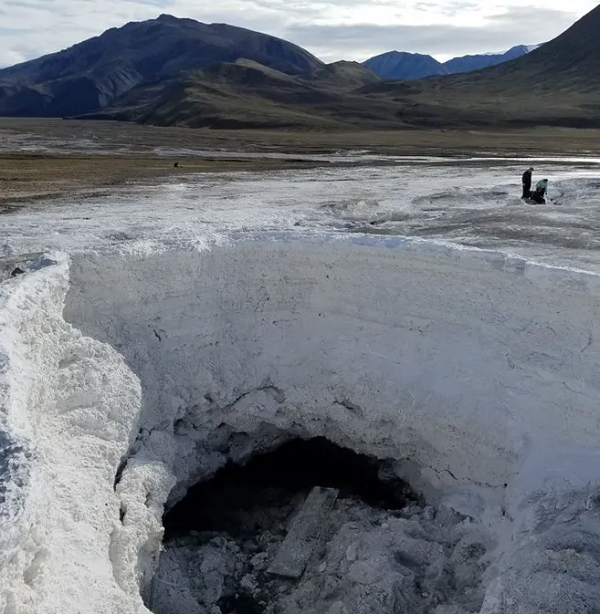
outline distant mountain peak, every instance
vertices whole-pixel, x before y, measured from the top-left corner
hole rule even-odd
[[[542,45],[516,45],[505,51],[496,53],[491,53],[468,55],[454,58],[444,63],[450,74],[465,73],[486,68],[504,63],[508,61],[513,60],[528,54],[531,51]]]
[[[439,76],[449,74],[445,66],[431,56],[422,54],[396,51],[398,50],[394,50],[371,58],[362,64],[381,77],[388,79],[397,79],[404,80],[417,79],[432,76]]]
[[[440,76],[473,71],[485,68],[518,58],[542,46],[543,45],[516,45],[505,51],[461,56],[450,60],[442,64],[429,55],[394,50],[380,54],[366,61],[364,65],[383,78],[403,79],[410,80],[433,76]]]
[[[417,58],[428,58],[433,57],[429,55],[413,52],[408,52],[396,50],[392,50],[378,55],[371,59],[378,59],[386,57],[393,58],[406,58],[410,57]]]

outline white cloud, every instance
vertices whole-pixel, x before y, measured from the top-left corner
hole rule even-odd
[[[561,1],[545,0],[507,0],[500,2],[476,2],[469,0],[314,0],[221,0],[210,4],[193,0],[0,0],[0,67],[64,48],[129,21],[150,19],[164,13],[210,22],[223,22],[247,27],[279,36],[306,47],[324,60],[362,59],[393,48],[434,54],[443,57],[470,52],[482,52],[510,47],[514,44],[542,42],[556,36],[578,18],[594,8],[597,3],[580,0]]]

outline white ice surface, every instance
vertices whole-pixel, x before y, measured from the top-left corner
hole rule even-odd
[[[191,483],[211,475],[230,458],[241,461],[289,436],[323,436],[359,451],[397,460],[396,470],[437,503],[443,500],[474,516],[498,543],[482,614],[561,612],[577,598],[578,612],[593,611],[600,574],[594,558],[600,551],[597,444],[600,436],[598,319],[600,282],[580,221],[594,219],[593,169],[565,170],[556,193],[563,205],[528,209],[511,195],[505,168],[407,167],[308,171],[257,176],[202,176],[195,182],[103,197],[93,201],[56,203],[46,208],[30,208],[0,219],[3,253],[28,271],[0,285],[0,398],[4,480],[0,580],[0,605],[6,613],[145,612],[139,592],[147,589],[160,544],[162,507],[179,499]],[[481,241],[496,222],[488,216],[474,235],[463,225],[460,237],[440,228],[476,212],[520,220],[529,236],[516,240],[510,251],[556,263],[562,260],[587,271],[553,267],[493,250],[484,251],[394,236],[408,220],[435,231],[429,234],[461,243],[467,236]],[[30,271],[25,254],[52,250],[56,264]],[[545,235],[548,218],[571,237],[572,247],[558,245]],[[383,234],[358,232],[371,222],[386,226]],[[117,480],[117,466],[129,450],[130,458]]]
[[[53,249],[72,251],[113,247],[140,252],[206,243],[207,239],[230,232],[290,230],[304,234],[323,231],[360,232],[436,238],[486,248],[500,249],[552,264],[600,271],[600,259],[596,254],[600,245],[596,229],[600,228],[600,167],[596,164],[569,164],[557,160],[536,165],[536,176],[550,176],[549,203],[544,206],[524,205],[520,199],[520,176],[525,160],[518,167],[511,162],[429,161],[407,162],[394,166],[347,168],[331,168],[263,173],[203,174],[184,182],[176,180],[144,189],[134,187],[83,200],[75,197],[54,201],[52,208],[31,207],[14,214],[0,217],[0,257]]]
[[[119,512],[119,503],[112,486],[116,470],[135,433],[140,404],[140,384],[117,353],[109,346],[84,337],[63,320],[62,311],[68,284],[68,265],[64,261],[17,280],[5,282],[0,293],[0,395],[2,409],[3,437],[11,439],[12,447],[3,449],[3,463],[11,468],[4,474],[3,487],[7,488],[0,519],[2,546],[0,566],[0,610],[6,613],[77,612],[86,603],[86,612],[135,611],[136,597],[122,590],[109,553],[121,530],[115,522]]]

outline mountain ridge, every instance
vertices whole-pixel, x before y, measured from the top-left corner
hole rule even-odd
[[[517,45],[504,52],[498,53],[488,53],[459,56],[442,63],[430,55],[411,53],[396,50],[383,53],[368,59],[362,64],[384,79],[415,80],[423,78],[469,72],[493,66],[522,56],[539,47],[539,45]]]
[[[189,19],[182,19],[163,14],[154,20],[131,22],[119,28],[113,28],[64,50],[0,70],[0,115],[60,116],[85,113],[102,108],[140,83],[157,79],[166,79],[219,62],[233,62],[244,57],[289,74],[302,74],[323,66],[321,61],[304,49],[276,37],[225,24],[205,24]]]
[[[399,129],[407,127],[454,128],[551,125],[584,127],[600,125],[600,82],[593,77],[600,71],[600,48],[596,43],[600,19],[600,5],[554,40],[515,59],[475,71],[411,81],[383,79],[356,61],[325,64],[307,51],[280,39],[225,24],[208,24],[166,16],[151,21],[130,23],[63,51],[0,71],[0,115],[22,115],[108,118],[154,124],[220,128],[346,129]],[[387,58],[396,63],[416,56],[399,52]]]
[[[459,56],[445,62],[444,65],[448,70],[450,74],[454,74],[478,70],[500,64],[523,56],[540,47],[540,45],[517,45],[504,52],[498,53],[475,54],[471,55]]]
[[[560,35],[520,58],[477,71],[414,81],[397,82],[385,81],[362,88],[360,92],[366,96],[386,100],[393,99],[400,105],[419,107],[424,104],[429,110],[428,122],[439,121],[448,125],[506,126],[519,127],[546,125],[585,128],[600,127],[600,82],[593,77],[600,72],[600,47],[597,43],[597,33],[600,26],[600,4]]]

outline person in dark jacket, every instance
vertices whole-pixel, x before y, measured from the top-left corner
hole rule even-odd
[[[522,179],[523,192],[522,199],[524,199],[531,197],[532,174],[534,170],[532,166],[523,174]]]

